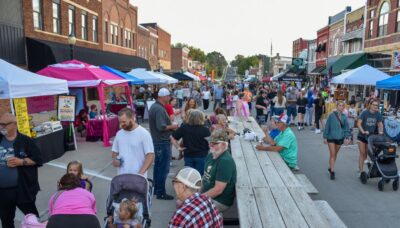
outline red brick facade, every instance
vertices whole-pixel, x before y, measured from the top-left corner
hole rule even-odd
[[[327,26],[317,31],[317,41],[316,46],[317,44],[317,50],[321,50],[320,51],[316,53],[316,67],[319,67],[326,66],[327,62],[328,53],[329,47],[329,26]]]
[[[177,71],[182,70],[188,70],[189,66],[189,58],[188,53],[189,55],[189,49],[187,48],[171,48],[171,70]]]
[[[149,59],[149,55],[150,49],[149,51],[150,44],[149,46],[150,37],[150,33],[148,29],[143,27],[139,25],[138,27],[137,40],[137,54],[138,56],[148,60]]]
[[[140,24],[143,26],[147,28],[152,28],[157,31],[158,41],[157,40],[158,52],[158,61],[159,67],[161,67],[166,70],[170,70],[171,68],[171,36],[170,34],[155,23],[148,23],[144,24]]]
[[[293,42],[292,57],[294,58],[298,58],[301,51],[308,48],[308,44],[309,40],[305,40],[302,38],[300,38],[294,41]]]
[[[149,30],[149,59],[148,59],[150,66],[152,70],[156,70],[159,66],[158,65],[158,39],[157,30],[151,27],[146,28]]]
[[[51,41],[68,44],[68,6],[74,6],[75,12],[75,27],[77,42],[76,40],[76,45],[94,49],[102,49],[102,37],[98,35],[98,42],[93,42],[92,31],[93,31],[92,24],[93,16],[97,16],[99,23],[102,19],[101,9],[102,7],[102,3],[98,1],[76,0],[72,1],[60,0],[60,14],[61,22],[60,20],[61,33],[59,34],[53,33],[53,27],[52,0],[41,0],[42,4],[42,15],[43,25],[42,29],[35,29],[33,23],[33,15],[32,0],[24,0],[22,3],[24,15],[24,28],[25,36],[32,38]],[[82,11],[87,12],[88,18],[88,40],[81,39],[82,36],[81,31],[81,17]],[[98,26],[98,34],[100,34],[102,30],[101,26]]]

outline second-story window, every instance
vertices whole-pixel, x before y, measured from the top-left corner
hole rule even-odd
[[[42,1],[40,0],[32,0],[33,14],[33,24],[35,29],[43,29],[43,23],[42,6]]]
[[[82,11],[81,18],[81,36],[83,40],[88,40],[88,16],[86,11]]]
[[[108,43],[109,41],[108,27],[108,23],[109,22],[105,21],[105,28],[104,26],[105,34],[105,42]]]
[[[68,11],[68,34],[70,35],[74,35],[75,37],[75,8],[73,6],[69,6]]]
[[[396,26],[396,31],[399,32],[400,32],[400,11],[397,11],[397,15]]]
[[[111,23],[110,25],[110,29],[111,41],[112,44],[116,43],[113,41],[115,40],[114,33],[114,27]]]
[[[117,46],[119,42],[118,39],[118,27],[116,24],[114,27],[115,42],[115,43]]]
[[[61,33],[60,18],[60,4],[59,0],[53,0],[52,5],[53,23],[53,32],[59,34]]]
[[[93,36],[92,38],[93,42],[98,42],[98,20],[97,16],[93,16],[92,23],[92,36]],[[104,28],[107,29],[107,26]]]
[[[368,38],[372,38],[373,30],[373,21],[371,21],[373,20],[369,21],[368,36]]]
[[[389,4],[386,2],[384,2],[381,7],[379,14],[379,25],[378,36],[383,36],[387,35],[388,20],[389,14]]]
[[[121,36],[120,45],[122,46],[126,46],[124,40],[124,29],[122,28],[120,29],[121,33],[120,32]]]

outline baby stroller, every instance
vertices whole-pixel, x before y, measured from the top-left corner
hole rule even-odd
[[[135,219],[141,223],[143,228],[150,227],[151,221],[150,217],[151,215],[150,209],[151,207],[151,202],[153,195],[153,182],[151,179],[147,179],[143,176],[138,174],[121,174],[113,178],[111,182],[110,192],[107,201],[106,205],[107,215],[113,217],[114,224],[119,222],[118,214],[119,204],[124,198],[128,199],[132,199],[134,198],[137,202],[138,211],[135,217]],[[105,228],[109,227],[106,217]]]
[[[396,153],[396,145],[389,142],[385,136],[381,135],[373,135],[368,138],[368,157],[370,158],[371,162],[367,164],[368,168],[367,172],[363,171],[360,175],[360,179],[363,184],[367,183],[368,178],[382,178],[378,183],[378,190],[383,191],[385,183],[389,183],[393,179],[392,186],[394,191],[397,191],[399,187],[399,178],[398,171],[395,159],[399,156]]]

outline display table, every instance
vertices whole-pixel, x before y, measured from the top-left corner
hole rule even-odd
[[[113,114],[118,114],[118,112],[122,109],[127,107],[129,105],[126,103],[122,103],[124,104],[111,104],[110,107],[110,112],[115,113]]]
[[[97,141],[103,137],[103,120],[101,119],[89,119],[86,129],[86,141]],[[107,127],[109,138],[114,137],[119,129],[119,123],[118,118],[119,117],[115,116],[113,117],[107,118],[106,123],[107,123]]]
[[[53,132],[49,134],[37,137],[38,138],[33,138],[34,141],[40,150],[42,158],[43,163],[46,163],[52,160],[56,159],[60,157],[66,152],[65,147],[64,131],[60,129],[60,131]]]

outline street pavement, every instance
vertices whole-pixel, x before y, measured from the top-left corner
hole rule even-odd
[[[395,227],[400,224],[399,209],[400,201],[399,192],[394,192],[390,185],[386,185],[384,192],[378,191],[377,180],[369,180],[366,186],[360,183],[357,172],[358,151],[356,146],[350,146],[342,149],[339,154],[336,167],[336,180],[330,181],[328,174],[328,148],[323,143],[321,134],[317,135],[308,129],[298,132],[296,128],[292,127],[297,137],[299,146],[299,159],[300,173],[304,173],[319,191],[318,195],[311,197],[315,200],[326,200],[336,212],[348,227],[361,227],[365,228],[374,227]],[[67,153],[62,157],[44,165],[39,170],[39,178],[41,189],[37,198],[37,205],[42,219],[47,219],[48,200],[56,190],[57,181],[65,172],[65,167],[71,160],[78,160],[83,163],[86,174],[92,178],[93,190],[97,203],[97,215],[101,223],[106,215],[105,206],[111,180],[116,174],[116,169],[111,164],[111,148],[104,148],[101,142],[85,142],[84,138],[78,138],[78,150]],[[165,201],[154,199],[151,209],[152,217],[152,227],[166,227],[170,218],[176,209],[175,201]],[[183,165],[183,161],[174,161],[166,184],[167,192],[174,195],[171,178]],[[237,212],[234,205],[224,216],[230,218],[237,217]],[[21,213],[17,213],[16,224],[22,219]],[[152,179],[152,167],[147,175]],[[139,123],[148,129],[148,123]],[[174,155],[178,153],[173,150]]]

